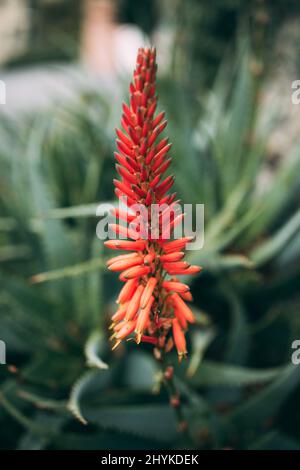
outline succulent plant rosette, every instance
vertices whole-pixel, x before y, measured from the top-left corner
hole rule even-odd
[[[155,357],[160,358],[163,351],[168,353],[175,345],[180,361],[187,353],[185,334],[189,323],[194,323],[195,319],[192,311],[185,301],[193,301],[189,286],[180,281],[177,276],[195,274],[201,270],[198,266],[189,265],[184,259],[186,246],[191,240],[190,236],[175,238],[173,233],[183,220],[184,214],[175,212],[179,203],[176,199],[176,193],[170,193],[174,180],[173,176],[165,176],[172,160],[168,156],[171,146],[167,137],[159,138],[167,124],[164,112],[156,113],[157,104],[156,87],[156,52],[154,48],[139,49],[132,82],[130,86],[130,105],[123,103],[123,113],[121,121],[121,128],[116,130],[117,137],[116,168],[120,178],[114,180],[115,193],[126,209],[116,208],[111,211],[117,222],[109,225],[111,233],[116,237],[105,242],[106,247],[116,250],[124,250],[125,254],[118,255],[107,262],[108,269],[120,273],[119,279],[124,283],[117,300],[118,308],[112,317],[112,323],[110,327],[113,331],[111,339],[115,341],[113,348],[117,347],[124,339],[135,338],[136,343],[144,342],[153,344]]]

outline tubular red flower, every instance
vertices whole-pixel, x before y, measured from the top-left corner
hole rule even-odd
[[[176,348],[177,348],[179,360],[186,356],[187,353],[185,336],[183,331],[177,319],[178,318],[174,318],[172,322],[173,330],[173,335]]]
[[[183,293],[180,294],[183,300],[184,299],[186,301],[191,302],[193,301],[193,297],[190,291]]]
[[[149,301],[151,297],[157,283],[157,279],[154,277],[148,279],[144,292],[141,298],[141,305],[140,303],[141,309],[145,308]]]
[[[139,315],[137,319],[135,331],[136,333],[136,339],[137,343],[140,343],[141,339],[141,337],[147,325],[150,315],[151,308],[153,304],[154,300],[154,299],[153,295],[149,300],[148,304],[142,309],[141,310]]]
[[[185,238],[176,239],[168,242],[164,242],[163,245],[163,249],[165,253],[170,253],[176,251],[178,251],[184,248],[185,248],[186,244],[192,240],[192,238],[190,237],[183,237]]]
[[[173,294],[172,293],[171,297],[173,301],[175,310],[177,310],[181,312],[185,317],[188,322],[193,323],[195,322],[195,318],[192,311],[177,293]]]
[[[107,263],[106,263],[108,267],[117,262],[120,261],[128,260],[136,258],[139,259],[144,259],[137,253],[127,253],[125,254],[116,256],[107,261]]]
[[[189,291],[189,286],[185,284],[179,282],[171,281],[164,281],[162,284],[162,285],[167,291],[171,291],[179,293],[184,293]]]
[[[174,309],[174,314],[183,330],[186,330],[188,325],[187,319],[185,317],[181,311],[179,310]]]
[[[123,320],[126,314],[127,308],[129,302],[123,303],[123,304],[112,317],[113,324],[122,320]]]
[[[134,330],[136,325],[136,321],[127,321],[129,322],[124,322],[124,324],[121,329],[117,332],[116,337],[119,341],[121,338],[121,340],[130,335]]]
[[[127,281],[121,290],[118,297],[117,302],[119,304],[123,304],[130,299],[133,295],[138,285],[138,283],[137,279],[132,279]]]
[[[112,318],[113,337],[116,341],[114,348],[134,332],[137,343],[146,342],[152,344],[159,351],[169,352],[175,343],[180,360],[186,353],[186,343],[184,333],[188,324],[195,321],[193,314],[184,301],[193,299],[187,285],[168,275],[179,274],[191,274],[201,271],[197,266],[191,266],[183,260],[185,246],[192,240],[191,236],[169,241],[170,236],[177,225],[183,221],[184,214],[175,214],[176,193],[168,193],[174,182],[174,177],[166,174],[171,162],[170,154],[171,146],[167,137],[160,137],[167,125],[164,111],[155,114],[157,106],[156,87],[156,53],[154,48],[139,49],[130,90],[129,105],[123,102],[122,109],[121,128],[116,129],[116,145],[118,150],[115,154],[117,172],[121,179],[114,179],[115,193],[119,199],[127,205],[128,210],[113,209],[112,213],[122,224],[117,223],[109,225],[112,231],[131,240],[110,240],[105,242],[105,246],[112,249],[118,249],[133,252],[113,257],[107,264],[110,271],[121,271],[120,280],[125,282],[117,300],[119,308]],[[151,209],[152,203],[163,209],[158,219],[154,222]],[[134,206],[138,204],[146,208],[146,213],[138,216]]]
[[[129,302],[127,307],[126,312],[125,320],[132,320],[135,316],[139,309],[140,305],[141,298],[145,289],[143,285],[139,285],[136,290],[134,294]]]
[[[127,269],[121,274],[120,279],[122,280],[126,280],[135,278],[146,275],[147,274],[150,272],[150,267],[146,266],[137,266]]]
[[[179,261],[177,262],[163,263],[164,268],[168,271],[171,270],[184,270],[191,266],[190,265],[190,264],[184,261]]]
[[[173,253],[162,255],[160,257],[160,261],[164,263],[165,262],[169,262],[180,261],[184,256],[185,255],[184,252],[173,252]]]
[[[121,271],[127,269],[131,267],[137,266],[143,264],[143,258],[138,256],[136,257],[131,258],[124,260],[120,260],[113,263],[108,267],[109,270],[114,271]]]
[[[105,242],[103,244],[109,248],[119,250],[132,250],[141,251],[145,249],[146,247],[146,241],[140,240],[136,241],[118,240],[109,240]]]

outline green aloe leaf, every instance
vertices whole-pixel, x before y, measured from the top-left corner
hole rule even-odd
[[[95,377],[95,372],[91,371],[86,373],[78,379],[75,383],[72,388],[67,406],[67,409],[84,425],[88,424],[87,419],[83,416],[81,406],[81,400],[82,396],[86,391],[89,387]]]
[[[28,417],[14,404],[1,392],[0,395],[0,404],[9,415],[14,419],[29,432],[33,434],[38,436],[51,437],[53,434],[53,429],[45,427],[36,422],[32,419]]]
[[[300,368],[292,363],[283,368],[276,378],[272,383],[256,394],[232,412],[229,418],[230,422],[239,427],[244,426],[257,426],[268,418],[275,415],[278,412],[279,408],[289,395],[300,383]]]
[[[65,410],[66,405],[66,401],[62,400],[60,400],[60,401],[47,398],[41,396],[26,390],[22,389],[20,389],[17,393],[18,396],[28,402],[34,404],[37,408],[47,410],[54,410],[58,411],[61,410]]]
[[[166,442],[173,442],[178,436],[176,428],[176,422],[173,410],[167,405],[154,404],[150,405],[145,404],[140,406],[108,406],[103,409],[85,407],[85,418],[91,423],[97,424],[102,428],[109,430],[117,430],[121,432],[129,433],[147,438],[155,439]]]
[[[130,354],[128,360],[126,361],[124,373],[124,379],[125,385],[131,389],[151,391],[156,384],[156,380],[160,373],[160,369],[157,363],[153,357],[141,351],[137,351]]]
[[[38,435],[34,433],[29,431],[24,434],[21,438],[18,443],[17,450],[40,450],[44,449],[49,446],[55,437],[60,435],[62,426],[66,423],[66,417],[61,415],[47,414],[40,412],[35,415],[34,421],[37,425],[52,430],[51,436]]]
[[[240,387],[263,383],[269,382],[279,376],[282,370],[281,368],[265,369],[254,369],[221,363],[205,360],[200,365],[195,374],[188,379],[193,386],[224,387]]]
[[[149,439],[129,433],[115,431],[101,430],[96,429],[97,431],[89,434],[65,432],[57,437],[53,441],[56,449],[67,450],[109,450],[126,450],[130,449],[139,450],[151,449],[156,450],[161,447],[161,443],[159,443],[157,439]]]
[[[245,308],[242,302],[242,300],[236,293],[234,287],[229,284],[224,282],[221,288],[230,308],[230,325],[228,333],[227,345],[225,355],[225,361],[233,364],[244,365],[248,356],[249,348],[249,333],[248,322]]]
[[[248,445],[246,449],[253,450],[300,450],[300,443],[293,438],[283,433],[279,430],[272,430]]]
[[[26,151],[26,156],[28,167],[28,180],[31,198],[31,208],[35,217],[42,213],[46,212],[52,209],[55,204],[51,188],[48,184],[41,167],[42,163],[42,159],[43,145],[47,128],[46,121],[42,121],[39,125],[34,126],[29,136]],[[58,268],[65,265],[70,259],[72,252],[72,245],[71,240],[65,226],[59,220],[40,220],[40,231],[41,241],[46,254],[49,267]]]
[[[72,388],[68,402],[67,409],[83,424],[87,424],[87,417],[85,411],[83,411],[83,406],[85,406],[88,401],[94,397],[99,395],[102,390],[110,384],[111,380],[111,369],[109,370],[94,370],[86,372],[75,382]]]
[[[270,261],[284,250],[287,245],[294,236],[299,233],[300,227],[300,210],[298,210],[286,224],[270,239],[265,242],[252,252],[250,256],[251,260],[258,266],[260,266]]]
[[[46,213],[40,215],[40,217],[46,219],[62,219],[69,218],[92,217],[96,217],[96,212],[99,204],[88,204],[82,205],[69,207],[57,208],[53,209]]]
[[[11,217],[1,217],[0,220],[0,232],[8,232],[17,229],[18,225],[15,219]]]
[[[66,278],[79,276],[84,275],[92,271],[97,270],[106,266],[102,258],[95,258],[90,260],[79,263],[59,269],[37,274],[31,277],[32,283],[41,283],[49,281],[54,281]]]
[[[91,325],[92,330],[100,327],[104,325],[105,319],[105,315],[103,314],[105,306],[104,305],[104,285],[103,287],[104,278],[102,270],[92,270],[88,273],[86,281],[88,282],[86,287],[88,300],[89,314],[89,321]],[[92,244],[91,249],[91,254],[93,259],[99,258],[103,259],[103,243],[99,242],[98,238],[95,238]]]
[[[197,331],[191,334],[191,339],[192,347],[191,356],[187,372],[187,377],[191,377],[194,375],[202,361],[205,352],[208,347],[216,336],[216,332],[214,328],[209,328],[203,331]]]
[[[104,347],[104,335],[97,331],[92,334],[88,340],[85,346],[85,354],[88,367],[94,367],[100,369],[108,369],[108,365],[101,359],[99,355],[103,351]]]
[[[0,249],[0,262],[5,262],[12,261],[17,259],[21,259],[30,257],[31,253],[31,250],[29,246],[23,245],[7,245],[5,246],[1,246]]]

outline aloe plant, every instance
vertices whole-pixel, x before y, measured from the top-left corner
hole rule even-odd
[[[2,120],[0,146],[0,180],[1,338],[7,342],[8,367],[0,366],[0,415],[4,428],[10,431],[3,441],[3,447],[44,449],[181,448],[185,446],[197,448],[297,448],[297,426],[288,428],[279,410],[284,410],[293,419],[292,402],[300,383],[300,369],[290,363],[291,343],[300,332],[297,318],[299,278],[299,214],[296,202],[299,195],[299,148],[295,147],[294,158],[284,162],[275,174],[271,187],[262,192],[257,182],[265,163],[265,145],[270,129],[261,124],[257,96],[258,85],[249,65],[252,54],[243,51],[231,73],[223,67],[214,86],[201,103],[190,103],[188,95],[167,76],[161,84],[161,98],[169,117],[169,132],[175,148],[174,163],[177,168],[177,186],[184,203],[205,203],[205,244],[203,250],[189,252],[190,261],[203,265],[203,272],[191,287],[197,307],[196,324],[191,330],[188,342],[190,358],[178,366],[176,354],[169,356],[174,368],[174,382],[183,399],[183,413],[190,425],[188,435],[178,432],[176,416],[169,406],[168,394],[162,385],[165,379],[151,354],[151,345],[143,344],[137,352],[130,342],[111,352],[107,340],[107,326],[118,287],[112,275],[103,271],[107,255],[95,234],[96,223],[95,210],[99,202],[113,199],[111,184],[114,116],[108,101],[100,96],[83,95],[77,103],[58,107],[52,112],[19,122]]]

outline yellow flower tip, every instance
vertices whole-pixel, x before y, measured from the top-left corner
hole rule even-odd
[[[116,323],[111,323],[111,324],[108,329],[111,330],[114,328],[115,324]]]
[[[179,352],[178,355],[178,359],[179,363],[181,363],[183,359],[187,359],[187,351],[183,352]]]
[[[130,337],[126,339],[126,342],[133,342],[134,340],[134,338]]]
[[[116,333],[114,333],[109,337],[109,341],[111,341],[116,337]]]
[[[121,342],[121,340],[118,340],[114,345],[112,348],[112,351],[116,349],[119,345]]]
[[[136,344],[140,344],[142,336],[142,333],[141,333],[137,331],[135,332],[136,334],[136,339],[135,337]]]

